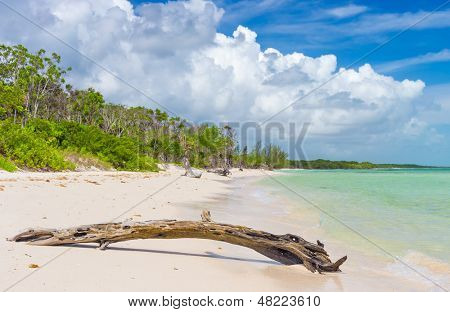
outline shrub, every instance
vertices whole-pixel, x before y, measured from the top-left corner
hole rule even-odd
[[[133,138],[125,137],[118,137],[104,132],[100,129],[96,127],[83,125],[71,122],[63,122],[59,124],[60,128],[58,141],[63,149],[70,149],[78,151],[81,153],[88,153],[96,156],[100,159],[112,165],[117,169],[133,171],[158,171],[155,160],[147,156],[140,153],[139,142]]]
[[[1,169],[5,170],[9,172],[13,172],[17,170],[17,168],[13,163],[1,156],[0,157],[0,169]]]
[[[32,127],[22,127],[9,121],[0,122],[0,153],[14,162],[17,166],[32,169],[56,170],[57,171],[69,169],[73,169],[75,167],[69,162],[65,161],[63,155],[45,139],[37,135],[34,132]]]
[[[104,132],[97,127],[84,125],[73,122],[56,122],[38,119],[31,119],[24,128],[8,120],[0,121],[0,154],[11,160],[18,166],[33,169],[59,170],[74,169],[76,165],[65,159],[69,153],[76,153],[80,156],[97,159],[98,163],[121,170],[138,171],[158,171],[156,161],[152,158],[139,152],[142,150],[137,140],[129,137],[118,137]]]
[[[70,149],[62,151],[65,159],[75,165],[76,169],[87,170],[93,167],[102,170],[110,170],[114,167],[109,163],[100,159],[96,156],[86,152],[81,153],[81,152]]]

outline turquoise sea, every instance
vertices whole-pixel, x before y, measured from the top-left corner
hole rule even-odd
[[[298,202],[303,201],[302,207],[320,215],[320,227],[337,239],[351,245],[369,252],[376,248],[334,219],[338,219],[395,256],[402,257],[413,251],[448,264],[450,260],[450,169],[381,169],[379,170],[283,170],[283,175],[274,177],[279,181],[321,208],[315,207],[271,179],[266,179],[264,183],[269,185]]]

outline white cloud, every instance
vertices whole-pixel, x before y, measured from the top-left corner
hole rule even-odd
[[[426,130],[427,126],[427,124],[423,121],[416,119],[418,118],[412,117],[405,125],[403,131],[408,135],[417,136],[421,134]]]
[[[426,11],[391,13],[371,13],[367,12],[346,20],[339,21],[339,23],[329,17],[338,16],[330,14],[330,11],[325,11],[325,14],[319,14],[317,19],[299,18],[295,18],[279,20],[266,26],[260,26],[261,31],[267,34],[281,34],[285,36],[288,34],[294,34],[302,40],[305,45],[307,43],[315,47],[319,46],[328,47],[331,41],[337,44],[344,42],[349,39],[357,39],[359,43],[363,42],[380,41],[379,35],[402,31],[406,29],[411,30],[438,29],[450,27],[450,10],[439,10],[437,11]],[[345,10],[341,12],[344,14]]]
[[[415,102],[417,102],[416,106],[418,111],[416,116],[429,124],[439,124],[441,125],[450,124],[450,83],[445,83],[443,84],[439,84],[428,87],[426,89],[423,96],[418,98]]]
[[[327,10],[327,13],[335,17],[340,18],[345,18],[353,16],[358,15],[368,10],[366,6],[350,4],[350,5],[338,7],[331,9]]]
[[[450,26],[450,10],[445,10],[441,11],[423,11],[413,12],[395,13],[373,14],[366,14],[360,19],[354,22],[348,23],[344,31],[354,35],[359,34],[359,35],[383,32],[403,30],[407,28],[422,29],[445,28]]]
[[[215,3],[220,3],[226,6],[227,13],[223,18],[222,22],[229,23],[238,23],[244,20],[269,12],[274,11],[282,7],[287,4],[289,5],[290,0],[247,0],[232,2],[227,3],[227,1],[218,1],[216,0]]]
[[[397,81],[390,77],[377,74],[368,63],[355,70],[337,69],[335,55],[324,55],[316,58],[308,57],[301,53],[283,54],[273,48],[262,51],[257,41],[257,34],[246,27],[239,26],[231,37],[217,32],[216,28],[224,12],[209,1],[195,0],[185,2],[151,3],[133,8],[127,0],[105,1],[79,0],[74,8],[74,2],[69,0],[47,0],[37,2],[29,0],[9,3],[85,54],[96,60],[126,81],[153,97],[176,113],[193,120],[249,120],[262,121],[294,102],[293,106],[275,118],[280,121],[311,122],[310,134],[337,137],[347,135],[359,135],[363,138],[370,135],[377,135],[404,128],[414,115],[412,101],[422,93],[425,84],[421,81]],[[34,50],[42,47],[61,53],[66,64],[75,67],[72,82],[79,87],[93,86],[103,92],[108,100],[133,105],[151,104],[149,100],[105,72],[11,12],[3,8],[0,14],[0,41],[25,44]],[[338,73],[337,77],[301,101],[297,99],[313,90]]]
[[[428,53],[423,55],[389,62],[384,63],[377,66],[377,70],[387,73],[388,72],[392,72],[403,68],[422,64],[426,64],[430,63],[450,61],[450,50],[444,49],[440,51],[435,53]]]

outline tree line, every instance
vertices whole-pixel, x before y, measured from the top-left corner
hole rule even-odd
[[[157,163],[175,163],[182,164],[186,159],[193,167],[204,168],[229,167],[275,169],[280,168],[335,169],[409,168],[421,167],[415,165],[375,164],[364,162],[317,160],[289,160],[287,154],[278,146],[269,144],[264,146],[258,141],[250,151],[247,146],[239,146],[234,130],[228,126],[219,126],[212,124],[195,124],[176,116],[172,116],[161,110],[138,106],[126,106],[107,102],[101,93],[92,88],[78,89],[67,83],[66,79],[72,69],[62,66],[61,57],[55,53],[49,54],[42,49],[34,53],[22,45],[9,46],[0,44],[0,169],[12,171],[18,168],[41,170],[72,170],[81,165],[134,171],[157,171]]]
[[[23,45],[0,45],[0,168],[11,170],[17,167],[28,169],[55,170],[67,170],[74,169],[79,161],[89,164],[125,170],[157,170],[156,162],[180,163],[187,158],[192,166],[204,168],[238,166],[244,168],[281,168],[287,164],[287,155],[279,147],[270,145],[263,148],[259,142],[250,152],[245,145],[241,150],[238,146],[233,129],[227,126],[221,127],[209,124],[197,125],[163,111],[140,106],[132,107],[105,102],[104,95],[92,88],[78,90],[66,82],[66,77],[70,74],[71,68],[61,66],[61,57],[55,53],[49,55],[42,49],[33,54]]]
[[[379,169],[402,168],[433,168],[429,166],[423,166],[412,164],[377,164],[369,162],[345,161],[335,161],[320,159],[315,160],[290,160],[286,163],[288,167],[294,169],[302,168],[303,169],[327,169],[331,170],[336,169]]]

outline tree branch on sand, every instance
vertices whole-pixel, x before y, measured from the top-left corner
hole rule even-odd
[[[231,171],[227,168],[221,169],[223,168],[218,168],[214,169],[208,169],[207,172],[212,173],[214,173],[222,176],[226,176],[231,175]]]
[[[243,226],[218,223],[212,221],[210,212],[205,210],[201,215],[202,221],[153,220],[141,222],[131,222],[127,221],[118,223],[95,224],[63,229],[43,229],[39,228],[29,229],[9,239],[15,242],[27,242],[32,245],[49,246],[86,243],[99,243],[99,249],[105,249],[109,244],[119,242],[138,239],[169,239],[188,238],[205,239],[224,242],[249,248],[265,256],[282,264],[288,265],[303,264],[310,272],[340,272],[339,267],[346,261],[347,255],[334,262],[331,261],[321,242],[317,241],[317,244],[311,243],[298,236],[292,234],[278,235],[256,230]]]

